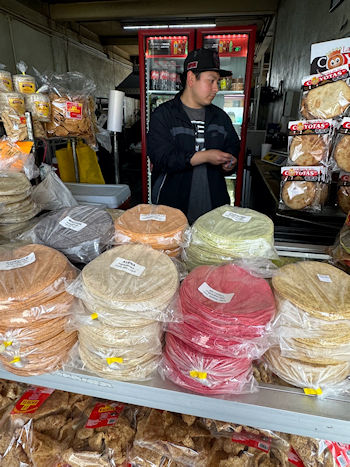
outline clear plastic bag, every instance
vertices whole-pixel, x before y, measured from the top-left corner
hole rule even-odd
[[[1,327],[22,327],[39,319],[50,319],[56,316],[67,315],[73,301],[71,296],[65,292],[65,282],[75,278],[77,273],[75,269],[62,254],[46,246],[29,244],[24,246],[5,246],[0,248],[0,266],[1,270],[0,293]]]
[[[346,444],[298,436],[299,435],[290,435],[290,442],[293,448],[303,462],[304,467],[344,467],[350,466],[350,458],[349,453],[350,449],[350,445]]]
[[[275,314],[275,301],[270,287],[266,281],[251,274],[237,265],[228,264],[221,266],[201,266],[192,271],[184,280],[180,289],[180,301],[183,323],[170,323],[167,330],[191,346],[204,354],[237,358],[258,358],[269,348],[269,333],[270,323]]]
[[[68,292],[82,299],[89,309],[103,314],[103,323],[112,325],[124,316],[133,314],[136,319],[171,321],[179,319],[176,303],[176,294],[179,284],[179,276],[176,267],[168,256],[145,245],[130,244],[119,246],[105,252],[86,266],[79,277],[67,288]],[[109,316],[114,316],[114,320],[109,321]]]
[[[132,444],[135,433],[135,426],[138,409],[118,402],[110,401],[96,401],[85,413],[81,420],[80,426],[76,429],[74,438],[67,449],[62,452],[61,459],[62,463],[68,463],[70,467],[111,466],[125,466],[127,454]]]
[[[13,88],[12,83],[12,77],[10,72],[5,70],[6,66],[7,65],[1,64],[0,65],[0,91],[3,92],[12,92]]]
[[[125,381],[145,381],[150,379],[154,376],[159,364],[161,357],[159,354],[149,353],[143,353],[137,354],[137,352],[121,355],[118,348],[115,352],[112,349],[108,352],[104,353],[102,352],[96,353],[90,345],[85,346],[79,342],[71,351],[64,368],[68,370],[84,370],[89,372],[102,378]]]
[[[56,467],[61,459],[61,453],[72,441],[82,418],[84,410],[91,404],[91,397],[73,394],[40,387],[30,387],[26,392],[9,410],[2,420],[0,429],[2,442],[0,456],[2,466],[11,467],[22,467],[26,465],[34,465],[38,467]]]
[[[95,113],[95,105],[93,97],[96,87],[92,80],[77,72],[69,72],[62,74],[51,74],[45,78],[50,88],[51,114],[51,121],[46,124],[46,129],[49,136],[56,137],[77,137],[82,138],[90,145],[94,147],[96,143],[95,139],[95,135],[97,127]]]
[[[266,216],[250,209],[229,206],[229,204],[215,209],[201,216],[192,226],[191,238],[189,246],[186,250],[185,259],[190,270],[197,266],[207,264],[215,265],[229,262],[233,262],[238,258],[251,258],[260,257],[273,259],[277,259],[278,256],[274,248],[274,229],[273,222]]]
[[[23,61],[19,61],[16,65],[21,74],[13,75],[13,81],[14,87],[16,92],[24,94],[30,94],[35,93],[36,89],[35,77],[26,74],[28,67]]]
[[[38,204],[45,210],[57,210],[69,207],[76,207],[78,204],[70,191],[56,174],[52,167],[45,164],[44,163],[40,168],[42,173],[42,166],[44,165],[47,168],[45,177],[40,184],[34,187],[32,196],[34,201]]]
[[[257,386],[252,374],[251,360],[242,358],[237,359],[233,358],[219,356],[205,355],[193,349],[182,341],[170,334],[167,334],[166,343],[162,361],[159,370],[161,375],[171,380],[176,384],[189,390],[203,394],[236,394],[253,392],[257,390]]]
[[[340,67],[317,74],[305,77],[302,81],[302,89],[303,91],[301,105],[301,113],[303,117],[308,120],[313,119],[328,119],[342,116],[347,110],[350,105],[350,92],[349,65],[345,65]]]
[[[291,121],[288,125],[289,130],[288,145],[288,164],[294,166],[308,166],[327,165],[330,151],[330,146],[333,133],[333,120],[301,120],[299,121]]]
[[[339,123],[336,130],[333,147],[332,156],[335,165],[343,172],[350,172],[350,118],[343,118]]]
[[[281,185],[279,209],[284,210],[300,210],[317,213],[321,211],[328,197],[328,175],[325,167],[317,166],[312,167],[304,166],[290,166],[281,168]]]
[[[282,379],[295,386],[303,388],[307,394],[322,395],[341,393],[345,390],[349,390],[350,384],[347,379],[350,373],[350,364],[347,362],[339,362],[335,364],[325,364],[309,363],[301,360],[284,357],[278,347],[274,347],[265,352],[264,359],[274,373]]]
[[[23,152],[18,145],[7,138],[3,137],[0,141],[0,171],[11,171],[24,172],[28,179],[35,178],[39,173],[38,168],[36,167],[33,154]]]
[[[80,205],[73,207],[63,208],[42,217],[33,229],[21,235],[20,239],[46,245],[56,249],[64,254],[73,262],[82,263],[87,263],[91,261],[104,251],[113,238],[114,230],[113,222],[110,216],[105,210],[91,206],[86,206]]]
[[[153,248],[164,252],[170,256],[175,257],[180,255],[181,251],[180,247],[184,240],[184,233],[188,225],[185,215],[177,209],[166,206],[141,204],[126,211],[115,221],[115,241],[117,244],[128,243],[143,243],[152,246]]]
[[[26,140],[28,137],[25,114],[25,106],[24,97],[19,93],[0,93],[0,106],[1,116],[7,136],[14,142]]]
[[[337,237],[334,245],[329,249],[329,253],[332,257],[337,264],[338,262],[342,264],[346,267],[350,267],[350,218],[349,213],[345,222]]]
[[[37,92],[33,94],[28,94],[25,99],[26,108],[38,122],[49,122],[51,113],[51,106],[49,96],[45,94]]]
[[[167,459],[195,467],[207,465],[208,458],[211,448],[210,432],[200,424],[198,420],[193,417],[190,425],[185,422],[183,415],[152,409],[147,417],[143,420],[139,421],[134,443],[134,447],[155,452],[158,455],[150,463],[144,464],[149,466],[156,465],[159,457]]]

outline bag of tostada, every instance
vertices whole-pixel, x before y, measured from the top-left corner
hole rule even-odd
[[[322,73],[308,76],[303,78],[302,83],[302,97],[300,110],[302,117],[308,120],[317,119],[329,119],[344,116],[350,106],[350,78],[349,65],[345,65]]]
[[[288,165],[296,166],[308,166],[327,165],[332,137],[334,129],[334,123],[332,119],[326,120],[302,120],[289,122],[288,127]]]
[[[279,210],[301,210],[311,212],[320,212],[328,197],[329,175],[326,167],[322,166],[287,166],[281,168],[281,178],[280,197]]]
[[[344,172],[350,172],[350,117],[344,117],[335,128],[335,132],[334,141],[331,161],[334,169],[339,169]]]

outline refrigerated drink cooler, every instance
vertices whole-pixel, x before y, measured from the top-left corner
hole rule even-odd
[[[232,28],[190,29],[182,29],[152,30],[144,30],[139,32],[140,81],[141,103],[143,200],[150,202],[151,196],[151,186],[150,182],[151,166],[147,157],[146,138],[151,112],[161,104],[173,98],[181,88],[180,76],[183,71],[183,63],[189,51],[202,47],[217,50],[219,54],[221,68],[232,71],[232,78],[222,78],[219,83],[219,90],[213,102],[228,114],[238,135],[241,139],[241,150],[236,174],[226,177],[228,189],[232,204],[240,205],[242,191],[246,136],[249,112],[249,105],[256,30],[255,26],[245,26]]]

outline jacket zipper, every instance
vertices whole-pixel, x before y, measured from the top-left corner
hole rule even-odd
[[[165,174],[159,189],[158,192],[156,204],[158,205],[159,204],[159,200],[161,192],[162,189],[164,184],[167,177],[167,174]]]

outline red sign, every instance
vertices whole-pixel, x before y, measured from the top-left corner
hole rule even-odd
[[[83,104],[79,102],[75,102],[67,101],[66,104],[66,118],[81,120],[82,118],[82,112]]]
[[[27,414],[34,413],[46,400],[52,393],[54,389],[45,388],[43,387],[35,387],[25,392],[16,404],[14,408],[11,412],[11,414]]]
[[[112,402],[107,404],[105,403],[97,403],[93,409],[86,424],[85,428],[95,428],[107,426],[114,425],[124,408],[124,404],[117,402]]]

